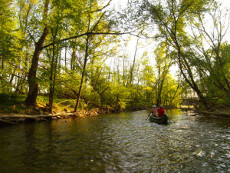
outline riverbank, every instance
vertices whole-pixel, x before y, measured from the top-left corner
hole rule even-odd
[[[98,109],[94,109],[90,110],[82,110],[75,113],[73,112],[61,112],[53,114],[34,115],[18,114],[13,113],[7,114],[0,114],[0,126],[15,125],[23,123],[27,123],[43,121],[48,121],[61,119],[74,118],[83,118],[87,116],[95,116],[106,113],[106,112],[101,111]],[[194,109],[188,108],[190,109],[183,108],[179,108],[183,111],[189,111],[193,110],[195,114],[196,113],[201,114],[209,116],[221,116],[230,117],[230,108],[226,108],[221,110],[217,110],[213,112],[206,111],[196,112],[196,110]]]
[[[73,118],[82,118],[86,116],[96,116],[102,113],[97,109],[93,109],[89,111],[83,110],[79,111],[75,113],[73,112],[61,112],[53,114],[34,115],[19,114],[11,113],[7,114],[1,113],[0,116],[0,126],[10,125],[14,125],[24,123],[33,122],[46,121],[62,119]]]
[[[54,120],[68,118],[74,118],[88,116],[94,116],[100,114],[101,112],[100,110],[95,108],[89,109],[83,107],[80,111],[76,112],[78,113],[73,112],[75,103],[75,99],[56,99],[56,101],[53,106],[52,113],[50,113],[49,108],[47,104],[47,97],[43,96],[39,96],[36,106],[28,106],[24,104],[25,96],[23,95],[11,95],[1,94],[0,101],[0,126],[11,125],[12,125],[29,122],[44,121]]]
[[[196,109],[192,106],[181,106],[177,109],[181,109],[183,111],[192,111],[197,114],[200,114],[212,116],[223,116],[230,117],[230,107],[228,106],[224,106],[212,108],[214,109],[210,111],[211,110],[198,110]]]
[[[73,112],[73,106],[69,105],[71,104],[65,100],[54,105],[52,113],[49,113],[49,110],[47,106],[42,102],[41,102],[35,106],[26,106],[22,103],[13,104],[9,105],[0,105],[0,126],[13,125],[24,123],[32,122],[45,121],[72,118],[80,118],[88,116],[96,116],[100,114],[111,113],[110,110],[101,110],[97,108],[87,109],[83,109],[77,112]],[[197,110],[192,106],[186,106],[182,105],[177,109],[181,109],[183,111],[193,111],[195,116],[197,114],[202,114],[206,116],[225,116],[230,117],[230,108],[225,106],[211,111],[201,111]],[[167,110],[172,108],[166,108],[166,110]]]
[[[229,107],[225,107],[227,108],[220,109],[213,111],[201,111],[200,113],[204,114],[205,115],[210,115],[219,116],[223,116],[230,117],[230,108]]]

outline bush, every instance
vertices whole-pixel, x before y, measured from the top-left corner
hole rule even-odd
[[[10,106],[22,103],[25,99],[27,97],[24,95],[8,94],[1,93],[0,96],[0,105],[5,106]]]

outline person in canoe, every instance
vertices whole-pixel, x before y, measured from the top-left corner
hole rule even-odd
[[[161,104],[159,109],[157,110],[158,112],[158,116],[161,117],[165,114],[166,114],[166,111],[164,109],[162,104]]]
[[[152,111],[151,109],[151,114],[155,116],[156,118],[158,116],[158,112],[156,106],[157,105],[154,105]]]

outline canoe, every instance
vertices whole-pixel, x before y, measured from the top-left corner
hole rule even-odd
[[[151,122],[155,122],[159,124],[168,124],[168,118],[167,114],[165,114],[161,117],[156,117],[151,114],[150,113],[149,119]]]

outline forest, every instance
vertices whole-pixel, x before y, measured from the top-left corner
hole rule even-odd
[[[162,104],[167,108],[178,108],[184,98],[191,98],[196,99],[196,108],[202,110],[212,110],[230,105],[230,34],[229,29],[230,19],[229,10],[218,1],[210,0],[129,0],[122,6],[118,6],[116,0],[1,0],[0,7],[0,113],[11,113],[38,114],[64,111],[69,112],[76,112],[82,110],[91,110],[95,109],[108,112],[118,112],[122,111],[146,109],[154,105]],[[128,46],[132,41],[132,47]],[[174,67],[177,71],[171,71]]]

